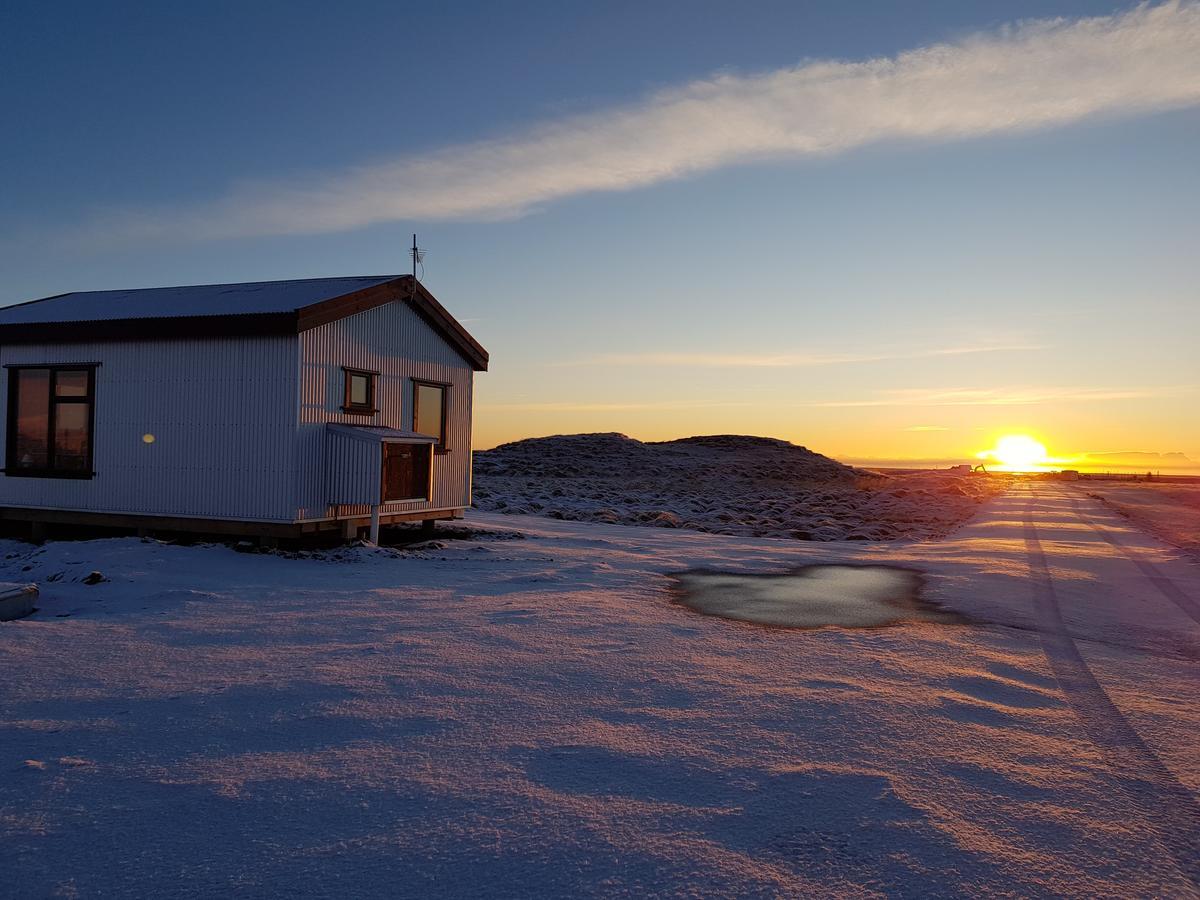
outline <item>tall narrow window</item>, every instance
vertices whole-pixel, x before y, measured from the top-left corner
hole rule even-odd
[[[9,368],[9,383],[6,450],[6,475],[91,478],[93,474],[93,436],[94,366],[63,366],[29,367],[22,366]]]
[[[414,432],[437,438],[436,449],[446,450],[446,386],[438,384],[416,381],[414,385]]]
[[[343,412],[356,414],[373,415],[377,412],[376,405],[376,385],[377,373],[368,371],[345,368],[344,373],[344,398],[342,408]]]

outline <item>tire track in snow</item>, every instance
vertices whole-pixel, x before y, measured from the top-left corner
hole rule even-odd
[[[1140,814],[1144,824],[1171,855],[1177,868],[1200,891],[1200,803],[1148,747],[1100,685],[1070,635],[1058,603],[1053,580],[1033,519],[1033,495],[1029,497],[1024,512],[1024,539],[1034,590],[1034,610],[1043,651],[1064,695],[1091,740],[1111,762],[1122,792]]]
[[[1200,604],[1189,596],[1168,576],[1164,574],[1152,563],[1144,559],[1131,548],[1124,544],[1108,529],[1098,524],[1084,513],[1078,498],[1072,498],[1072,504],[1078,517],[1087,524],[1109,544],[1138,567],[1141,571],[1167,599],[1177,606],[1196,623],[1200,625]]]

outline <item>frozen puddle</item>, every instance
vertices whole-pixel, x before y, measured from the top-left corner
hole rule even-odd
[[[912,570],[883,566],[817,565],[804,567],[785,574],[749,574],[695,570],[675,574],[682,604],[703,614],[759,624],[799,628],[835,627],[868,628],[914,621],[961,623],[966,619],[920,598],[921,576]]]

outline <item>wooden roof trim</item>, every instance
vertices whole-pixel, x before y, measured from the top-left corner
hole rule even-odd
[[[430,323],[437,330],[472,364],[476,371],[486,371],[489,363],[489,354],[450,313],[446,310],[418,280],[412,300],[417,309]],[[406,276],[410,281],[412,276]]]
[[[385,304],[403,298],[406,289],[402,291],[402,277],[381,284],[317,302],[301,308],[297,312],[297,332],[309,330]]]
[[[78,343],[185,339],[194,338],[283,335],[297,333],[297,317],[295,311],[217,316],[190,316],[60,322],[0,324],[0,344],[59,343]]]

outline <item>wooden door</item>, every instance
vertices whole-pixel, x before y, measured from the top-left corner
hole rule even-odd
[[[393,443],[383,443],[383,502],[402,500],[429,500],[431,495],[432,455],[432,444],[419,444]]]

